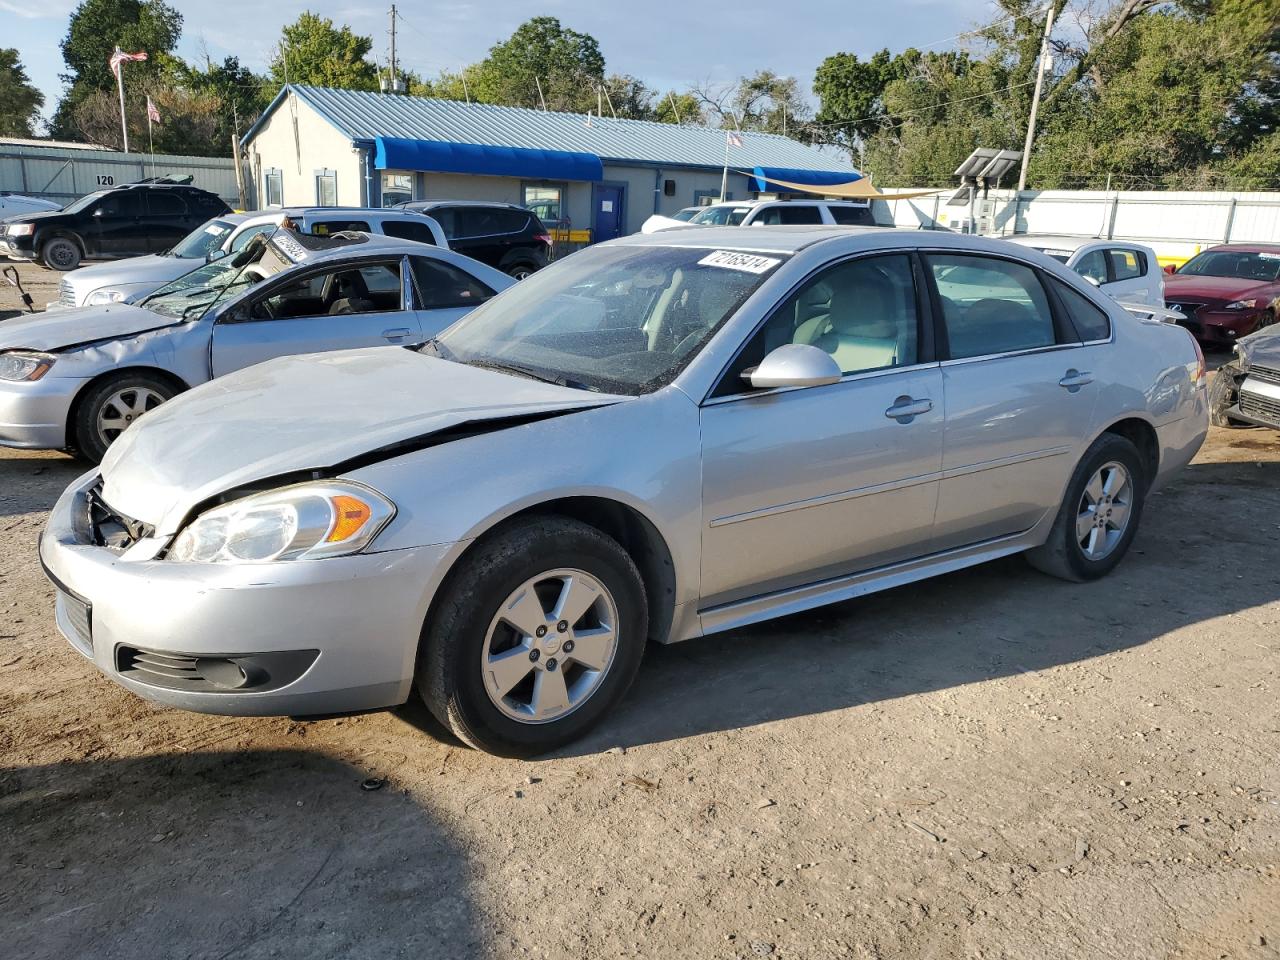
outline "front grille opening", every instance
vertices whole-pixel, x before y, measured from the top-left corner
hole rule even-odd
[[[1254,365],[1248,371],[1248,376],[1255,378],[1261,381],[1276,384],[1280,384],[1280,369]]]
[[[307,650],[254,654],[198,655],[157,651],[122,645],[116,649],[116,667],[121,676],[147,685],[195,693],[233,693],[262,692],[278,689],[298,679],[318,657],[319,650]]]
[[[127,516],[111,508],[102,497],[103,482],[100,477],[97,482],[86,491],[89,524],[93,544],[119,550],[125,550],[140,540],[151,536],[155,529],[150,525]]]
[[[1242,391],[1239,395],[1239,408],[1241,413],[1250,417],[1280,425],[1280,401],[1248,392]]]

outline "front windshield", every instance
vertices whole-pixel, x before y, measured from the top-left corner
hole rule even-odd
[[[107,195],[108,191],[97,191],[72,202],[61,210],[65,213],[77,213],[82,211],[91,206],[103,197]]]
[[[1275,282],[1280,275],[1280,252],[1256,252],[1225,250],[1221,251],[1206,251],[1193,258],[1176,272],[1180,275],[1203,276],[1244,279],[1262,282]]]
[[[735,226],[740,225],[750,211],[750,207],[711,206],[694,216],[690,222],[694,223],[712,225],[728,225]]]
[[[1072,251],[1042,247],[1032,247],[1037,250],[1058,261],[1063,264],[1067,263],[1072,255]]]
[[[263,238],[256,238],[240,252],[204,265],[163,286],[140,304],[147,309],[167,317],[190,320],[199,319],[214,304],[237,296],[293,264],[288,258]]]
[[[541,271],[467,315],[425,348],[449,360],[517,372],[582,389],[635,395],[649,392],[669,383],[753,291],[784,261],[785,255],[693,248],[645,246],[607,246],[586,249]]]
[[[220,248],[224,240],[233,228],[232,224],[223,220],[213,219],[190,233],[180,241],[167,254],[171,256],[187,259],[206,259],[210,253]]]

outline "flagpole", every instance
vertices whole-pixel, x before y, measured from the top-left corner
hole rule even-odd
[[[129,153],[129,145],[125,109],[125,104],[122,75],[124,63],[122,61],[116,65],[116,73],[118,85],[122,130],[123,142],[123,148],[125,153]]]
[[[726,130],[725,141],[725,158],[720,195],[720,201],[723,202],[727,199],[727,185],[730,155],[729,154],[730,147],[729,132]]]

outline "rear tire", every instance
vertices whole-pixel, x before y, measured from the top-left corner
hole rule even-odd
[[[646,643],[647,611],[644,587],[634,562],[616,541],[589,525],[561,516],[534,516],[512,522],[474,546],[447,578],[421,636],[415,683],[430,712],[466,744],[504,757],[528,757],[543,754],[582,736],[622,699],[638,671]],[[568,613],[558,622],[557,604],[582,605],[569,599],[570,582],[587,589],[592,604],[580,615]]]
[[[100,462],[110,445],[121,432],[146,412],[173,397],[178,391],[172,382],[145,372],[126,372],[108,378],[91,387],[77,404],[71,430],[74,449],[79,456],[93,463]]]
[[[1042,572],[1068,581],[1081,582],[1097,579],[1111,572],[1125,555],[1137,531],[1150,482],[1147,466],[1134,444],[1120,435],[1107,433],[1098,438],[1085,453],[1072,476],[1046,543],[1026,552],[1025,557],[1031,565]],[[1122,510],[1123,526],[1119,527]]]
[[[45,265],[56,271],[65,272],[78,268],[82,260],[82,252],[79,246],[75,241],[65,237],[56,237],[45,242],[41,248],[41,259]]]

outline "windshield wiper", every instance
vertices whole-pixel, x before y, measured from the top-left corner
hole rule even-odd
[[[560,376],[551,375],[518,365],[486,359],[467,361],[470,365],[490,369],[500,372],[505,372],[550,384],[574,389],[587,390],[594,389],[587,384]]]

